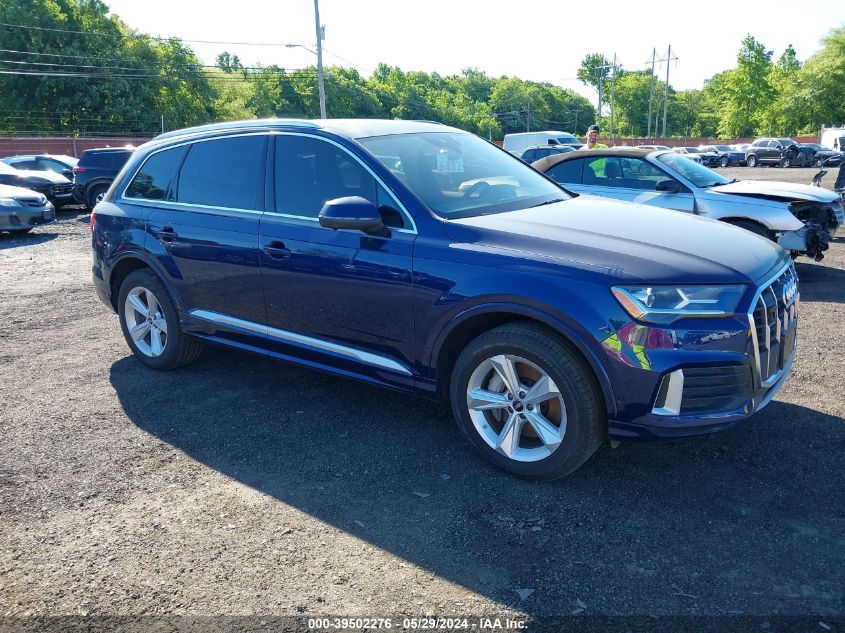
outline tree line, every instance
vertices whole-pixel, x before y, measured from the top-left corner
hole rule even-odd
[[[109,11],[101,0],[4,0],[0,5],[0,134],[56,134],[86,136],[149,136],[161,131],[214,121],[262,117],[319,117],[316,67],[292,69],[274,65],[248,67],[228,51],[220,53],[214,65],[204,65],[188,45],[177,39],[162,39],[135,32]],[[775,61],[763,44],[750,35],[742,41],[735,68],[716,74],[699,90],[676,91],[650,72],[618,68],[612,81],[608,61],[600,52],[584,56],[578,76],[585,84],[602,90],[602,130],[610,130],[610,104],[612,99],[613,127],[620,135],[644,137],[649,129],[649,101],[653,117],[662,113],[666,94],[667,136],[731,137],[815,133],[824,124],[845,123],[845,26],[829,32],[820,51],[802,63],[790,45]],[[353,68],[331,66],[324,69],[328,117],[338,118],[372,117],[435,120],[497,140],[507,133],[537,129],[558,129],[581,134],[596,120],[596,107],[581,95],[549,83],[527,81],[514,77],[491,77],[481,70],[468,68],[456,75],[406,71],[383,63],[367,78]]]

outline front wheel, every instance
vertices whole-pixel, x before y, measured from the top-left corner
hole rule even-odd
[[[166,288],[157,276],[150,270],[142,269],[129,274],[121,285],[118,302],[118,309],[121,326],[125,338],[135,357],[151,368],[161,370],[170,370],[193,362],[199,355],[202,349],[199,341],[184,334],[180,329],[177,309]]]
[[[502,326],[483,334],[470,343],[459,356],[453,371],[450,392],[453,411],[458,425],[474,447],[486,458],[501,468],[521,477],[534,480],[550,480],[564,477],[578,468],[598,449],[606,434],[606,418],[601,394],[589,367],[567,344],[546,329],[529,323],[516,323]]]
[[[789,158],[783,158],[781,162],[781,166],[785,168],[789,168],[792,164],[792,160]]]
[[[723,168],[728,167],[729,163],[730,162],[728,156],[724,156],[720,158],[719,165]]]

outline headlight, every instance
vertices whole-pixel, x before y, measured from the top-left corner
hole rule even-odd
[[[19,203],[15,200],[10,198],[0,198],[0,207],[13,207],[18,206]]]
[[[733,315],[740,300],[746,289],[746,285],[721,285],[719,286],[620,286],[611,288],[612,293],[630,316],[635,319],[658,324],[668,324],[680,318],[697,317],[724,317]]]

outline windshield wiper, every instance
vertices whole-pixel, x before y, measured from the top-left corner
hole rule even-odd
[[[528,208],[533,208],[546,205],[555,203],[567,200],[568,199],[555,199],[551,200],[539,203]]]
[[[733,183],[738,181],[736,179],[732,179],[727,182],[713,182],[701,185],[699,186],[702,188],[708,188],[716,186],[719,186]]]

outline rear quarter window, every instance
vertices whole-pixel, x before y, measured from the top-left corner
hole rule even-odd
[[[124,197],[151,200],[164,200],[172,182],[186,152],[186,146],[158,152],[149,157],[135,176],[125,192]]]

